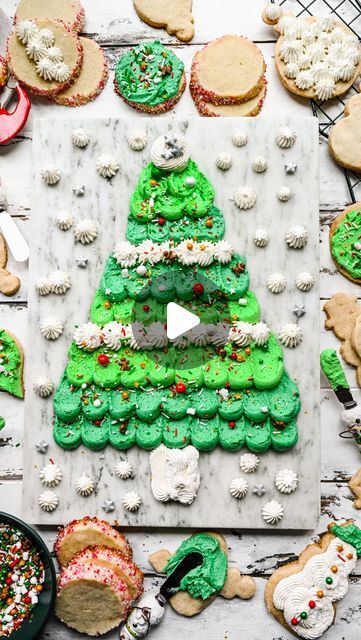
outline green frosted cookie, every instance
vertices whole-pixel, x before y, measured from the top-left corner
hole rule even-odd
[[[69,450],[77,448],[81,444],[82,440],[82,436],[81,432],[83,420],[83,416],[79,416],[77,420],[70,424],[65,423],[61,421],[56,417],[54,423],[53,436],[57,444],[61,447]]]
[[[209,451],[213,449],[217,446],[219,438],[219,420],[217,415],[216,415],[208,420],[194,419],[193,418],[191,430],[191,438],[193,446],[202,451]]]
[[[23,383],[23,355],[21,347],[16,338],[10,333],[0,328],[0,391],[5,391],[19,398],[23,398],[24,394]]]
[[[103,292],[100,288],[96,292],[91,308],[91,321],[96,324],[103,326],[108,323],[114,320],[114,305]]]
[[[84,445],[89,448],[96,451],[104,449],[108,443],[109,435],[109,428],[110,418],[104,418],[91,421],[84,417],[81,428],[81,437]]]
[[[273,387],[279,383],[284,371],[283,356],[283,352],[274,335],[270,334],[267,344],[263,346],[253,346],[253,373],[254,385],[260,389],[265,389]]]
[[[269,411],[268,404],[268,398],[267,393],[254,388],[247,391],[244,395],[244,413],[246,418],[251,422],[261,422],[265,420],[268,416]]]
[[[163,436],[163,442],[167,447],[172,448],[180,448],[184,447],[190,443],[191,437],[191,420],[189,416],[185,418],[177,421],[170,421],[165,419],[164,423]]]
[[[54,397],[54,408],[55,414],[60,421],[66,423],[71,423],[75,421],[80,414],[82,405],[81,398],[81,389],[70,386],[66,377],[63,377]]]
[[[99,363],[98,359],[100,355],[108,355],[107,350],[94,353],[94,364],[93,379],[96,384],[103,388],[114,388],[120,385],[122,380],[122,370],[111,352],[109,355],[109,364],[104,365]]]
[[[112,301],[118,302],[123,300],[127,295],[127,291],[125,287],[126,280],[121,275],[121,268],[113,256],[110,256],[107,261],[104,273],[102,278],[100,287],[104,295]]]
[[[108,412],[109,408],[108,393],[100,388],[92,389],[94,388],[90,388],[83,391],[81,401],[82,399],[83,411],[84,415],[87,419],[91,421],[99,419],[104,417]]]
[[[224,361],[215,358],[214,360],[208,363],[204,367],[204,384],[211,389],[218,389],[223,388],[226,384],[228,380],[228,369],[227,365]]]
[[[161,410],[162,396],[162,392],[155,390],[147,390],[147,393],[138,393],[136,403],[136,411],[137,417],[141,420],[148,422],[154,422],[156,418],[160,415]]]
[[[191,407],[190,400],[186,394],[179,394],[174,392],[168,393],[163,393],[164,398],[162,402],[162,412],[169,418],[177,420],[185,417],[187,413],[187,410]]]
[[[199,418],[205,418],[209,419],[215,415],[219,406],[219,398],[214,390],[203,387],[198,390],[192,393],[190,400],[190,406],[194,409],[196,413]]]
[[[220,420],[219,425],[219,443],[222,448],[229,451],[235,451],[240,449],[244,445],[245,441],[245,422],[243,417],[234,420],[228,421]]]
[[[267,401],[271,417],[276,421],[281,421],[288,422],[299,413],[301,406],[298,389],[295,383],[284,373],[279,384],[273,389],[267,390]]]
[[[246,419],[245,420],[245,424],[246,444],[248,448],[252,451],[256,452],[262,452],[267,450],[271,445],[271,432],[272,428],[271,423],[269,419],[267,419],[263,422],[257,423],[253,423]]]
[[[134,300],[127,298],[122,301],[113,304],[113,308],[114,320],[122,324],[126,325],[131,324],[134,320]]]
[[[284,451],[295,446],[298,440],[297,425],[296,420],[292,419],[289,423],[285,424],[279,423],[278,424],[273,422],[271,426],[271,436],[272,448],[277,451]]]
[[[226,400],[222,400],[219,405],[219,415],[225,420],[237,420],[242,416],[243,412],[243,397],[246,398],[246,396],[239,392],[234,393],[230,393]]]
[[[233,321],[241,321],[245,322],[254,323],[258,322],[260,318],[260,307],[258,302],[255,296],[251,291],[246,291],[243,295],[238,301],[229,301],[229,315]]]
[[[119,420],[121,421],[112,420],[110,421],[109,430],[109,441],[112,446],[116,448],[121,450],[125,450],[131,448],[135,444],[136,440],[136,428],[137,420],[134,416],[129,420]]]
[[[74,342],[69,349],[68,356],[69,361],[66,370],[66,375],[70,384],[78,387],[84,384],[88,385],[93,382],[94,362],[94,354],[85,351],[77,347],[77,346]]]
[[[109,409],[110,415],[113,419],[118,420],[124,420],[128,418],[135,413],[136,398],[136,394],[124,389],[118,389],[120,390],[109,391]]]
[[[157,420],[151,423],[145,422],[138,420],[135,421],[136,431],[136,442],[138,446],[144,449],[149,450],[153,449],[157,447],[162,443],[163,433],[163,419],[161,415]]]

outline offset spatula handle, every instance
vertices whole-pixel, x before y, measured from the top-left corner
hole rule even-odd
[[[0,213],[0,229],[5,238],[8,247],[15,261],[23,262],[29,259],[29,247],[25,239],[10,215],[5,210]]]

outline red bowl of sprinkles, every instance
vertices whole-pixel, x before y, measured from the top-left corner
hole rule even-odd
[[[45,543],[36,531],[19,519],[9,514],[0,512],[0,638],[8,638],[12,640],[38,640],[40,634],[53,610],[56,593],[56,574],[53,560]]]

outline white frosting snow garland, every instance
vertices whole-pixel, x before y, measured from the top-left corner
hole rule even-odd
[[[179,502],[184,505],[190,505],[196,497],[200,485],[199,454],[198,450],[192,446],[188,446],[183,449],[171,449],[162,444],[150,454],[151,482],[152,492],[155,499],[162,502],[174,501]]]

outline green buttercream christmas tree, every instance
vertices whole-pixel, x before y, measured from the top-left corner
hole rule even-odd
[[[127,449],[135,445],[150,450],[162,443],[173,448],[192,444],[200,450],[209,451],[218,445],[232,452],[246,446],[252,451],[261,452],[271,448],[280,451],[293,447],[297,441],[296,417],[300,409],[299,391],[284,369],[283,353],[276,339],[260,319],[260,309],[255,296],[249,289],[249,278],[244,257],[237,254],[224,239],[224,217],[214,204],[214,188],[189,157],[184,141],[163,136],[153,144],[152,162],[143,170],[131,199],[126,241],[120,242],[108,260],[91,308],[91,322],[76,328],[66,370],[55,396],[54,439],[61,446],[69,450],[82,444],[97,451],[109,444],[119,449]],[[189,336],[169,344],[165,326],[167,305],[171,300],[198,315],[202,322]]]

